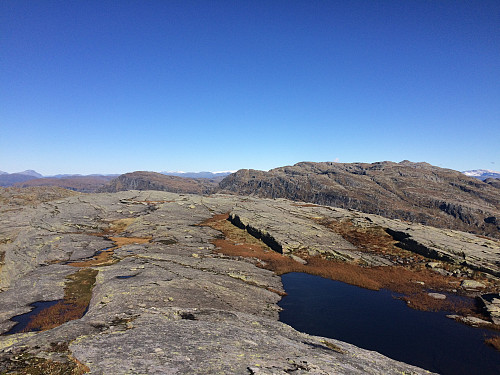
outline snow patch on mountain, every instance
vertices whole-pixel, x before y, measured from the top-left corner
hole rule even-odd
[[[500,178],[500,172],[487,169],[479,169],[475,170],[463,171],[462,173],[470,177],[473,177],[479,179],[484,180],[488,178]]]

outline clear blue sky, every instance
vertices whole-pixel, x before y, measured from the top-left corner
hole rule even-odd
[[[43,174],[70,173],[120,173],[137,170],[217,171],[250,168],[265,170],[302,161],[426,161],[435,165],[460,170],[482,168],[500,170],[500,1],[421,0],[325,1],[314,0],[192,1],[43,1],[1,0],[0,5],[0,170],[14,172],[32,168]]]

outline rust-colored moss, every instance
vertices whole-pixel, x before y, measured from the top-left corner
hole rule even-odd
[[[77,262],[73,262],[69,263],[70,266],[77,267],[83,267],[102,266],[114,264],[117,261],[113,257],[115,247],[107,250],[102,251],[90,259],[83,261]]]
[[[150,237],[108,237],[114,242],[115,246],[115,249],[120,247],[123,246],[131,244],[142,244],[150,242],[152,238]]]
[[[377,226],[373,226],[365,227],[354,225],[351,220],[332,220],[318,219],[317,222],[323,225],[327,228],[339,234],[345,239],[354,245],[361,251],[379,254],[383,255],[393,260],[397,259],[406,264],[413,264],[425,262],[426,258],[423,256],[396,246],[397,242],[381,227]]]
[[[66,282],[64,299],[56,304],[41,311],[30,319],[30,321],[24,330],[25,332],[34,331],[41,331],[51,329],[69,321],[81,318],[84,314],[90,302],[92,291],[98,271],[90,268],[84,268],[67,277],[70,282]]]
[[[72,262],[68,264],[74,267],[83,267],[104,266],[114,264],[119,260],[113,258],[114,252],[119,247],[131,244],[147,243],[151,241],[151,237],[144,238],[140,237],[108,237],[113,241],[115,246],[106,250],[100,252],[90,259],[78,262]]]
[[[135,218],[125,218],[123,219],[119,219],[111,222],[109,228],[108,227],[108,232],[113,233],[118,233],[122,232],[136,220]]]
[[[497,350],[500,351],[500,336],[493,336],[495,337],[488,338],[485,340],[486,344],[490,345],[491,346]]]
[[[322,256],[311,256],[304,252],[295,254],[307,261],[307,265],[300,263],[287,256],[273,251],[262,242],[254,238],[247,232],[233,225],[227,220],[228,214],[215,216],[201,224],[209,226],[224,233],[224,238],[216,238],[212,242],[216,247],[218,252],[231,256],[239,256],[259,259],[258,266],[272,270],[279,275],[291,272],[302,272],[348,283],[357,286],[373,290],[388,289],[400,294],[412,308],[426,310],[442,310],[471,313],[475,313],[474,300],[465,298],[440,300],[433,298],[426,293],[430,290],[437,291],[448,291],[457,285],[450,282],[457,282],[457,278],[452,279],[427,269],[423,266],[414,269],[400,266],[388,266],[368,267],[357,264],[327,259]],[[388,247],[392,241],[385,237],[378,242]],[[366,233],[370,237],[376,237],[376,233]],[[377,242],[372,240],[372,244]],[[395,251],[405,251],[400,249]]]

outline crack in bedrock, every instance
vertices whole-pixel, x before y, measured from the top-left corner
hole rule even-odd
[[[281,244],[271,235],[267,232],[264,232],[259,229],[253,227],[249,224],[244,224],[238,215],[231,213],[227,220],[239,228],[247,231],[251,235],[257,239],[261,240],[263,242],[273,250],[283,255],[283,248]]]

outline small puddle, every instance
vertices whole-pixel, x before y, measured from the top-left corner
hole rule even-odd
[[[470,327],[456,322],[446,317],[444,312],[431,312],[419,311],[408,308],[404,302],[393,298],[393,293],[387,290],[374,291],[361,288],[344,283],[303,273],[289,273],[282,276],[282,281],[287,294],[278,304],[284,309],[280,314],[280,320],[300,331],[315,335],[338,339],[366,349],[377,351],[391,358],[446,375],[473,374],[500,374],[500,353],[485,344],[484,339],[498,334],[498,332]]]
[[[150,242],[152,238],[126,237],[109,237],[114,243],[115,246],[96,251],[93,256],[82,260],[64,262],[64,264],[80,268],[80,270],[66,277],[71,281],[68,281],[65,287],[65,297],[61,300],[36,302],[30,305],[34,307],[30,312],[10,318],[11,320],[18,323],[8,331],[4,335],[22,332],[31,332],[51,329],[71,320],[79,319],[87,313],[92,293],[92,291],[98,271],[87,267],[111,265],[118,260],[113,259],[114,250],[123,246],[131,244],[140,244]],[[116,277],[119,279],[127,279],[137,275],[124,275]]]
[[[55,305],[63,300],[56,300],[52,301],[41,301],[30,304],[31,307],[35,307],[31,311],[11,318],[10,320],[18,323],[12,327],[8,332],[4,333],[4,335],[8,335],[12,334],[19,333],[26,329],[32,318],[37,315],[42,311]]]
[[[82,268],[76,272],[67,276],[67,281],[64,288],[64,299],[53,301],[46,301],[36,302],[30,305],[35,308],[30,312],[11,318],[12,321],[18,322],[7,334],[26,332],[42,331],[54,328],[69,321],[79,319],[85,315],[88,310],[89,305],[92,295],[92,290],[95,283],[98,271],[90,268]]]

